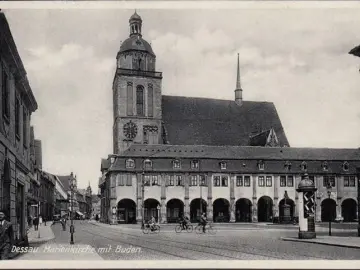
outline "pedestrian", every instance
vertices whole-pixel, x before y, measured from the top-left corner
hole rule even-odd
[[[43,220],[44,222],[44,226],[46,226],[46,218],[45,216]]]
[[[9,255],[11,251],[11,248],[13,244],[14,237],[13,228],[11,222],[5,220],[5,213],[2,211],[0,211],[0,260],[7,260],[9,259]]]
[[[43,220],[42,216],[39,216],[39,225],[41,226],[43,222]]]
[[[35,217],[33,221],[33,223],[35,231],[39,230],[38,229],[39,222],[39,218],[37,217]]]

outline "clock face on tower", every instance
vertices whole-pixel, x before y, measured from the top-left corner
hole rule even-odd
[[[123,128],[124,136],[125,134],[126,138],[131,140],[135,138],[137,134],[138,130],[138,129],[136,124],[130,121],[131,122],[126,123]]]

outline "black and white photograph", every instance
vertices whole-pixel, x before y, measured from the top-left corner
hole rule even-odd
[[[308,3],[243,1],[233,3],[180,1],[127,2],[59,3],[52,5],[44,3],[35,5],[0,3],[0,260],[26,267],[30,261],[61,261],[57,267],[64,267],[66,261],[87,261],[90,266],[103,261],[124,261],[128,263],[169,261],[167,267],[175,267],[177,261],[211,261],[215,263],[242,261],[263,261],[262,268],[270,267],[269,261],[290,260],[290,268],[296,260],[309,261],[345,260],[356,263],[360,258],[360,7],[359,3],[313,2]]]

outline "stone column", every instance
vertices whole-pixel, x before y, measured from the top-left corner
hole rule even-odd
[[[236,221],[235,216],[235,203],[234,186],[235,177],[234,175],[230,175],[230,203],[229,208],[230,218],[230,222],[234,222]]]
[[[165,174],[162,174],[160,175],[161,179],[161,205],[160,214],[161,218],[160,222],[163,223],[167,223],[167,215],[166,198],[166,178]]]
[[[273,219],[278,219],[279,217],[279,208],[278,203],[279,195],[278,186],[279,182],[276,175],[274,175],[274,196],[273,213]]]
[[[189,183],[188,176],[186,173],[184,181],[184,214],[189,217],[190,217],[190,210],[189,193]]]
[[[140,172],[138,175],[137,173],[136,191],[137,203],[136,208],[137,206],[137,218],[136,216],[137,223],[141,223],[142,221],[142,201],[142,175]]]
[[[339,197],[337,197],[336,208],[336,220],[341,220],[342,218],[342,213],[341,202],[341,198]]]
[[[208,193],[207,208],[207,219],[209,220],[213,220],[213,212],[212,195],[212,174],[210,173],[209,172],[206,176],[206,181],[208,189]]]
[[[252,211],[252,220],[253,222],[257,222],[258,221],[258,217],[257,208],[258,210],[257,203],[257,185],[256,176],[251,176],[252,178],[253,194],[252,198],[253,202]]]

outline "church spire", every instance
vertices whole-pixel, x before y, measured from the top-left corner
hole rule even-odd
[[[242,104],[242,91],[240,77],[240,69],[239,58],[239,54],[238,52],[237,61],[237,78],[236,82],[235,97],[235,101],[240,107]]]

